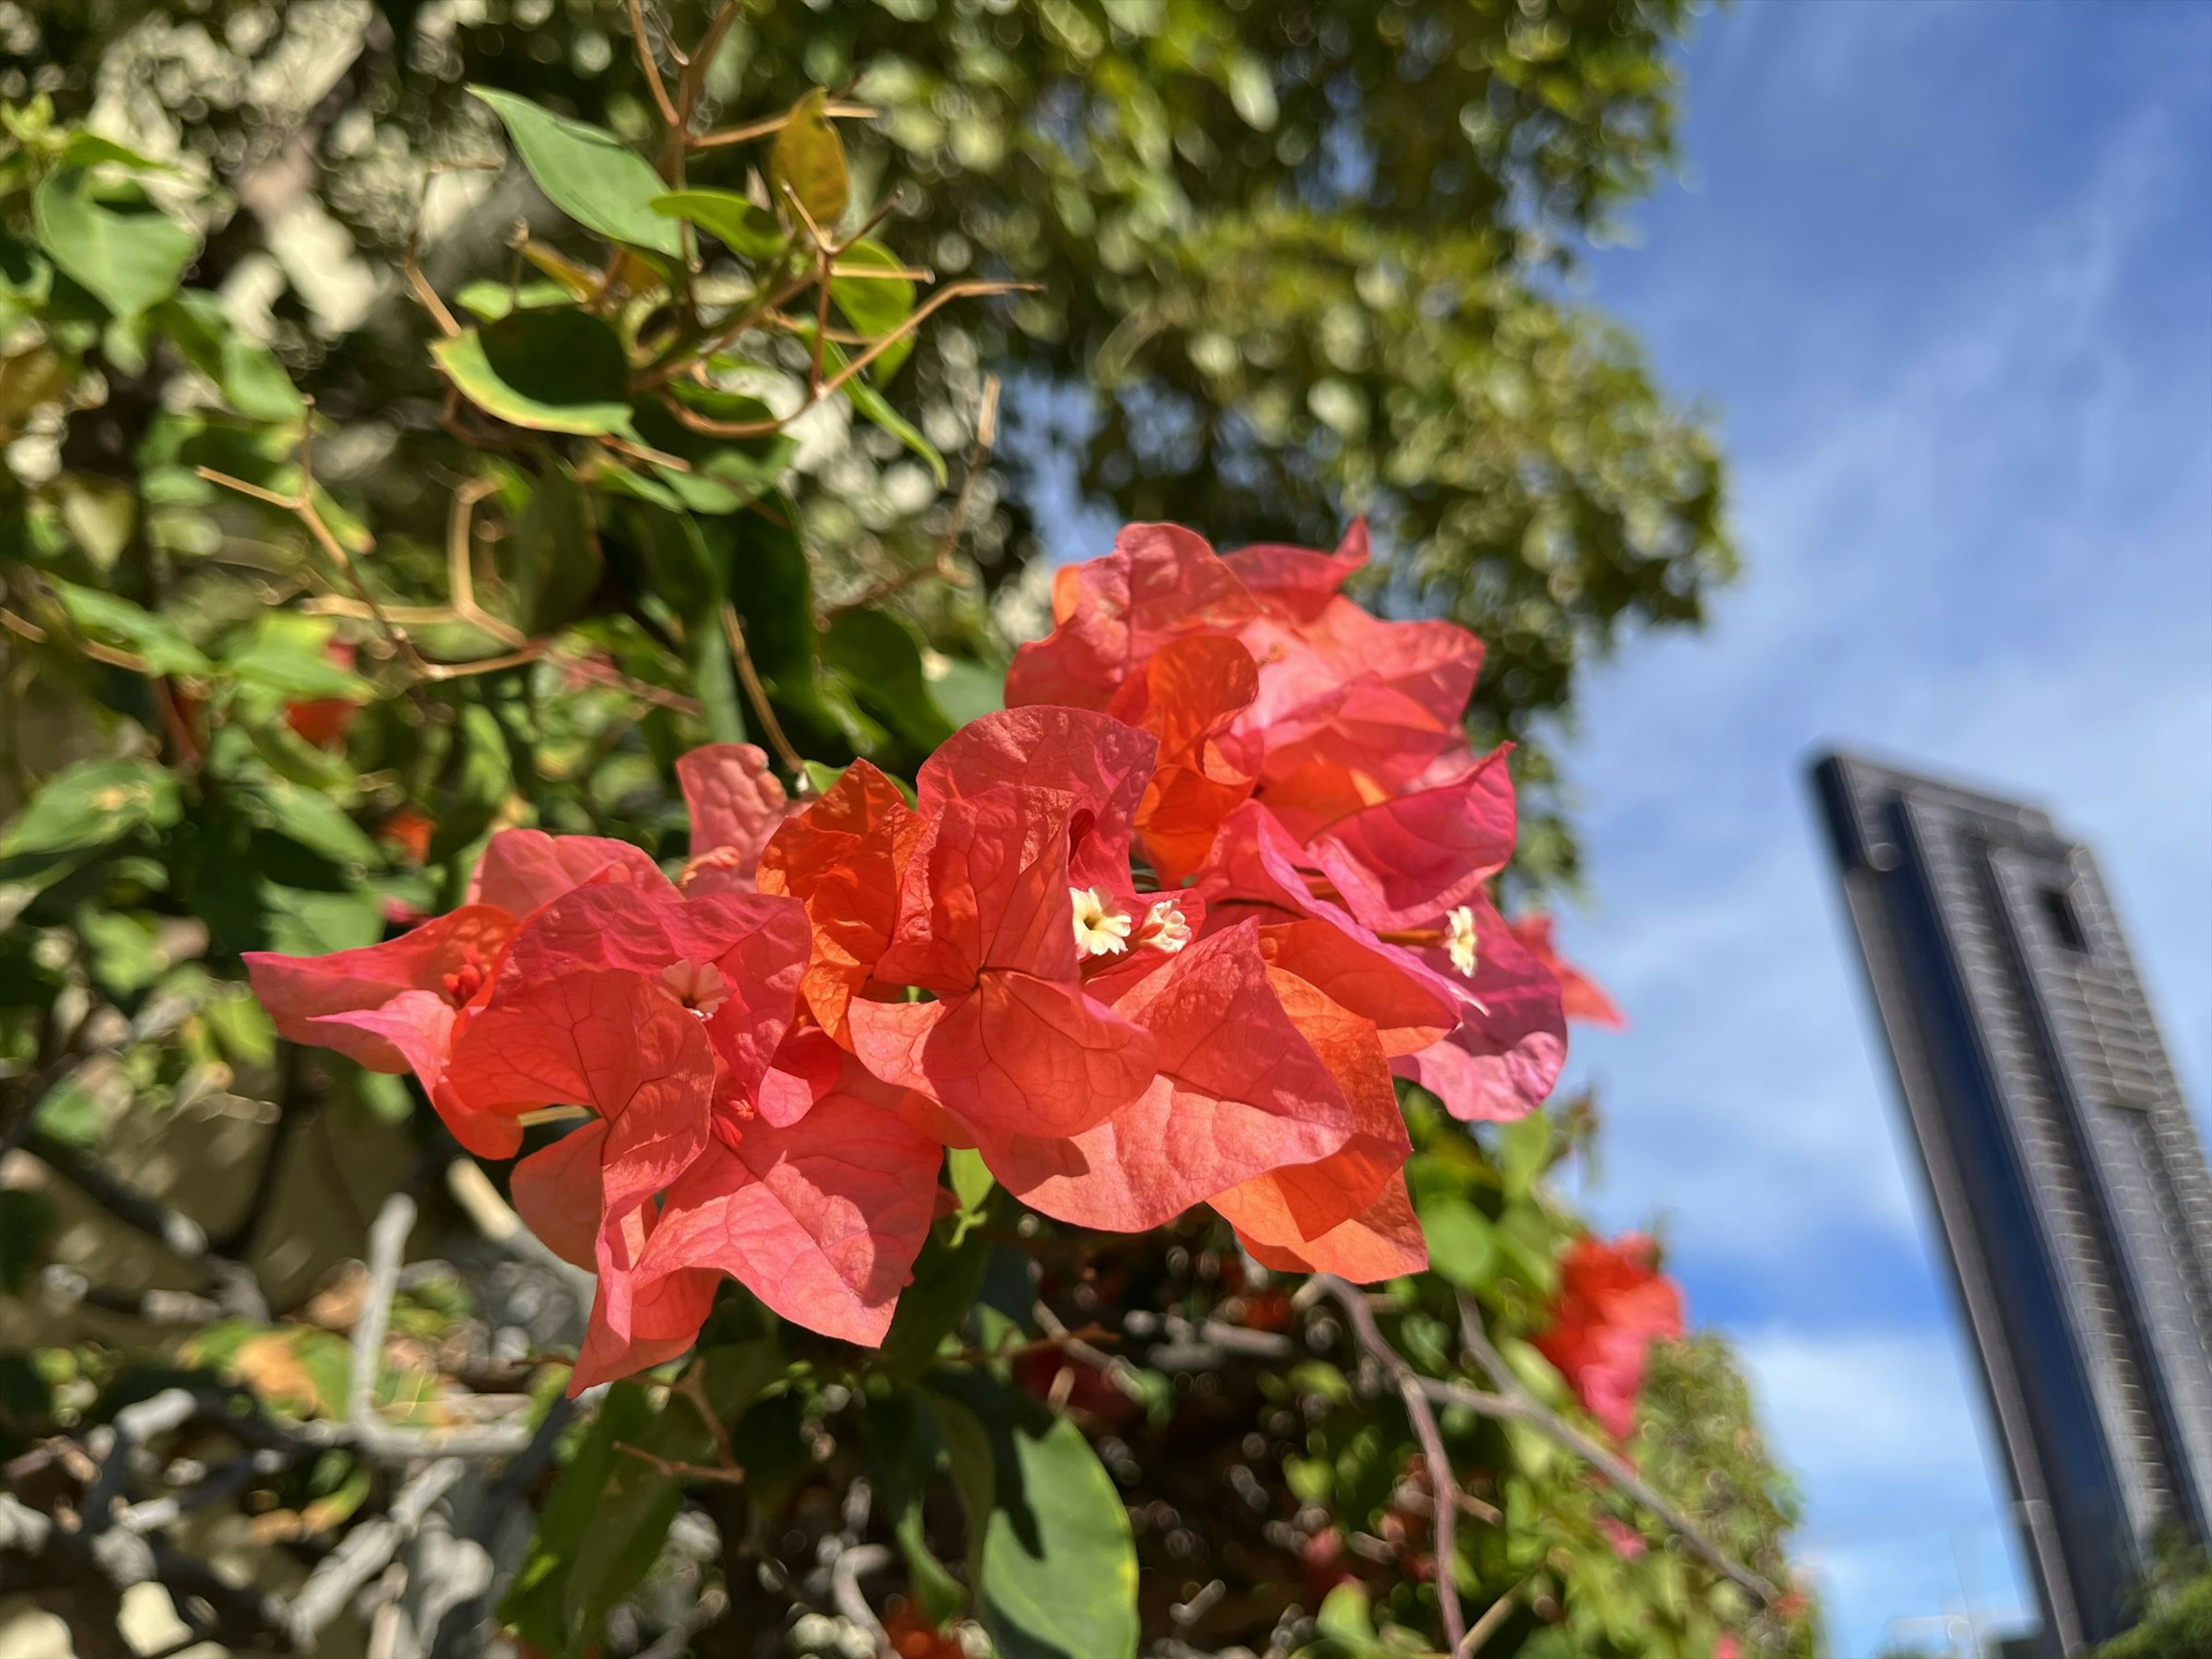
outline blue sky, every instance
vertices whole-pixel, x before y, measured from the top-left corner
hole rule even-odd
[[[1592,904],[1561,923],[1567,944],[1630,1008],[1632,1029],[1577,1044],[1608,1117],[1602,1182],[1587,1195],[1610,1225],[1659,1222],[1698,1318],[1735,1335],[1757,1380],[1764,1418],[1807,1498],[1805,1544],[1840,1656],[1871,1654],[1890,1620],[1962,1610],[2000,1620],[2026,1606],[1977,1395],[1802,778],[1808,754],[1839,740],[2036,796],[2099,848],[2200,1121],[2212,1075],[2212,5],[1826,2],[1741,4],[1706,20],[1686,56],[1686,178],[1631,216],[1639,244],[1596,256],[1584,292],[1643,334],[1665,385],[1712,408],[1729,458],[1747,574],[1703,636],[1633,641],[1589,684],[1571,754],[1586,806]]]

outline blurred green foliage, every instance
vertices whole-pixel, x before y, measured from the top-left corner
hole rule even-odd
[[[989,590],[1007,587],[1041,545],[1072,549],[1071,507],[1191,523],[1217,538],[1332,544],[1349,515],[1370,514],[1382,554],[1370,599],[1458,617],[1489,642],[1479,735],[1522,739],[1526,872],[1550,880],[1577,867],[1552,741],[1571,712],[1576,667],[1641,626],[1695,623],[1731,565],[1718,459],[1705,427],[1655,386],[1635,343],[1570,300],[1559,278],[1674,159],[1674,48],[1692,20],[1692,0],[845,0],[822,6],[747,3],[705,78],[706,115],[783,108],[812,84],[840,89],[880,113],[849,131],[853,202],[893,201],[886,244],[940,276],[1028,279],[1037,289],[1003,307],[943,316],[919,345],[907,398],[919,431],[951,454],[972,434],[984,371],[1008,374],[1015,392],[1008,473],[978,489],[972,550]],[[0,97],[51,90],[65,116],[94,110],[218,185],[199,277],[266,305],[276,349],[325,410],[384,428],[362,464],[382,524],[435,511],[413,465],[436,392],[407,341],[420,326],[388,271],[420,222],[423,168],[496,156],[490,121],[464,88],[492,84],[639,141],[653,109],[618,0],[241,3],[237,0],[52,0],[15,18]],[[856,584],[925,563],[945,515],[888,442],[842,443],[811,441],[798,485],[812,538]],[[510,172],[494,189],[447,177],[432,191],[427,260],[436,280],[485,264],[516,217],[545,216]],[[994,632],[972,596],[938,587],[907,599],[939,645],[974,655]],[[741,193],[762,147],[733,143],[696,157],[691,182]],[[656,52],[703,31],[702,0],[651,9]],[[1035,587],[1005,597],[996,619],[1024,632],[1040,615]],[[77,446],[121,456],[125,438],[87,431]]]
[[[620,8],[574,3],[58,4],[1,9],[0,478],[0,1131],[37,1176],[0,1193],[0,1286],[42,1293],[1,1328],[0,1453],[27,1455],[181,1376],[248,1388],[281,1425],[337,1416],[353,1370],[345,1260],[383,1192],[483,1176],[407,1085],[282,1045],[237,978],[239,952],[358,945],[459,900],[483,839],[515,823],[624,837],[674,867],[689,849],[670,765],[707,738],[762,741],[793,787],[862,754],[899,773],[996,699],[1005,647],[1040,601],[1024,563],[1074,499],[1247,536],[1332,540],[1346,513],[1371,513],[1388,547],[1370,599],[1456,616],[1492,642],[1478,718],[1522,736],[1565,708],[1574,664],[1630,626],[1691,620],[1728,558],[1708,441],[1651,387],[1632,344],[1556,300],[1561,264],[1668,160],[1676,4],[895,3],[744,9],[720,52],[676,60],[710,25],[696,6],[653,12],[651,49],[702,133],[777,112],[742,141],[670,146]],[[955,1157],[952,1194],[879,1360],[782,1327],[731,1288],[687,1371],[623,1382],[561,1442],[556,1479],[515,1489],[501,1617],[548,1653],[632,1650],[656,1632],[732,1655],[809,1604],[825,1547],[887,1537],[919,1626],[963,1620],[1001,1653],[1125,1659],[1142,1640],[1352,1656],[1427,1650],[1437,1626],[1432,1498],[1409,1421],[1337,1324],[1291,1302],[1205,1222],[1130,1240],[1075,1237],[1024,1216]],[[1802,1603],[1760,1611],[1586,1468],[1525,1425],[1445,1413],[1444,1433],[1475,1504],[1450,1570],[1471,1615],[1501,1607],[1486,1652],[1705,1659],[1725,1631],[1762,1656],[1810,1653]],[[1389,1335],[1419,1370],[1455,1377],[1455,1295],[1476,1297],[1528,1388],[1571,1413],[1566,1388],[1530,1348],[1577,1222],[1545,1179],[1589,1130],[1579,1107],[1468,1137],[1414,1095],[1413,1185],[1436,1266],[1389,1291]],[[1793,1511],[1725,1352],[1702,1340],[1659,1354],[1632,1454],[1722,1547],[1779,1583]],[[483,1387],[546,1401],[562,1367],[477,1274],[410,1282],[373,1393],[390,1424],[440,1425]],[[392,1500],[392,1474],[336,1449],[246,1483],[262,1541],[312,1551]],[[992,374],[1013,377],[1007,473],[981,464]],[[1209,1343],[1218,1327],[1292,1346],[1292,1364]],[[1108,1326],[1111,1359],[1071,1367],[1066,1331]],[[1558,824],[1534,837],[1532,874],[1572,869]],[[86,1217],[103,1208],[146,1255],[127,1258]]]

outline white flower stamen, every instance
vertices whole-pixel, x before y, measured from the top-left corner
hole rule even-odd
[[[703,1018],[712,1014],[731,994],[731,986],[715,963],[685,961],[672,963],[660,975],[664,986],[692,1012]]]
[[[1096,889],[1070,888],[1073,932],[1079,955],[1085,957],[1121,954],[1133,929],[1131,917],[1110,909],[1108,898]]]
[[[1172,899],[1163,898],[1155,902],[1147,911],[1144,942],[1167,954],[1176,954],[1190,944],[1192,934],[1188,921]]]
[[[1447,915],[1446,942],[1453,968],[1463,976],[1471,978],[1475,975],[1478,961],[1477,934],[1474,914],[1470,906],[1462,905],[1451,910]]]

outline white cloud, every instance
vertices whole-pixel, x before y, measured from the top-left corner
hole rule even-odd
[[[1984,1474],[1984,1428],[1956,1344],[1939,1332],[1875,1328],[1815,1335],[1781,1325],[1743,1334],[1739,1345],[1771,1442],[1821,1501],[1802,1542],[1802,1556],[1830,1610],[1838,1652],[1863,1653],[1879,1644],[1888,1620],[1961,1611],[1983,1625],[2016,1623],[2033,1612],[2014,1589],[2019,1578],[2009,1534],[1993,1518],[2002,1498]]]
[[[1755,8],[1711,25],[1717,63],[1692,58],[1691,110],[1735,96],[1740,111],[1692,125],[1705,191],[1654,206],[1647,253],[1625,256],[1623,293],[1597,292],[1643,326],[1673,385],[1721,394],[1748,575],[1703,638],[1642,641],[1591,684],[1572,758],[1586,799],[1595,914],[1563,919],[1564,944],[1617,992],[1636,1024],[1626,1036],[1578,1038],[1577,1066],[1602,1085],[1607,1183],[1592,1196],[1610,1224],[1661,1214],[1694,1303],[1740,1332],[1776,1443],[1808,1495],[1807,1548],[1835,1617],[1838,1653],[1870,1653],[1893,1615],[2018,1611],[2025,1597],[1918,1188],[1802,774],[1808,752],[1838,741],[2040,799],[2100,850],[2185,1085],[2201,1114],[2212,1078],[2212,82],[2203,52],[2115,28],[2129,91],[2071,94],[2065,161],[2010,152],[2031,103],[2085,42],[2045,15],[2018,31],[1981,8],[1948,8],[1913,41],[1884,39],[1844,15],[1896,8]],[[1835,233],[1836,201],[1863,204],[1887,191],[1896,212],[1855,248]],[[1942,112],[1909,100],[1942,99],[1947,66],[1972,80]],[[1942,191],[1960,198],[1972,234],[1943,227]],[[1894,127],[1944,146],[1923,158],[1891,142]],[[1790,246],[1793,234],[1841,259],[1825,265]]]

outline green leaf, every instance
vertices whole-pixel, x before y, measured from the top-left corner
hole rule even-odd
[[[823,637],[824,659],[845,672],[862,707],[897,734],[923,757],[952,734],[954,725],[938,705],[924,671],[921,641],[910,623],[891,613],[863,608],[840,614]]]
[[[1446,1279],[1462,1289],[1475,1291],[1487,1285],[1498,1268],[1498,1250],[1486,1220],[1474,1206],[1456,1198],[1443,1197],[1421,1205],[1419,1211],[1432,1267]]]
[[[688,221],[717,238],[736,252],[757,259],[771,258],[781,252],[790,240],[778,219],[739,194],[717,190],[688,190],[659,195],[650,204],[653,211],[673,219]]]
[[[734,513],[778,486],[799,447],[796,441],[780,430],[746,439],[718,438],[701,434],[683,424],[656,399],[638,402],[633,410],[635,430],[647,446],[688,462],[689,472],[655,465],[653,473],[690,511],[718,514]],[[773,418],[767,404],[750,396],[680,382],[670,390],[685,407],[714,420],[733,425],[759,423]]]
[[[243,643],[222,655],[220,665],[225,675],[240,684],[288,700],[335,698],[365,703],[374,699],[374,687],[364,678],[331,657],[328,648],[336,627],[330,619],[279,611],[264,611]]]
[[[519,523],[513,583],[524,631],[535,637],[551,633],[583,616],[599,591],[605,567],[590,522],[591,501],[568,469],[556,461],[535,480]]]
[[[108,845],[143,828],[166,828],[176,823],[181,809],[175,775],[153,762],[135,758],[80,762],[55,775],[41,786],[0,836],[0,854],[80,851]]]
[[[929,1381],[969,1522],[971,1579],[981,1621],[1003,1659],[1133,1659],[1139,1638],[1136,1558],[1127,1514],[1114,1484],[1080,1431],[1068,1419],[1053,1415],[1029,1396],[978,1372],[939,1370]]]
[[[198,234],[142,203],[106,202],[94,198],[90,173],[80,167],[59,170],[40,184],[33,197],[33,222],[38,240],[58,268],[120,318],[134,317],[172,295],[199,246]]]
[[[34,1109],[33,1125],[43,1133],[76,1150],[88,1152],[97,1148],[106,1132],[111,1115],[110,1105],[76,1073],[64,1078],[42,1097]]]
[[[383,936],[384,922],[378,895],[368,889],[343,892],[327,892],[289,887],[272,882],[258,883],[259,896],[265,914],[265,931],[270,948],[290,955],[319,956],[374,944]]]
[[[665,185],[647,162],[606,130],[550,112],[510,93],[472,84],[469,90],[496,112],[506,126],[521,160],[549,200],[579,223],[613,240],[672,257],[681,253],[682,244],[677,223],[652,210],[651,204],[665,191]]]
[[[633,1380],[614,1384],[545,1505],[522,1568],[500,1613],[539,1647],[574,1656],[597,1652],[608,1611],[637,1588],[655,1562],[682,1500],[681,1483],[621,1447],[634,1446],[673,1462],[713,1462],[716,1454],[713,1434],[688,1396],[671,1395],[657,1408],[648,1390]],[[719,1415],[734,1417],[783,1372],[787,1361],[771,1340],[708,1348],[700,1357],[706,1391]]]
[[[86,167],[111,163],[142,171],[178,174],[180,169],[94,133],[79,131],[69,133],[59,157],[63,167]]]
[[[125,481],[92,474],[70,471],[56,475],[47,489],[58,511],[63,525],[88,561],[102,573],[112,571],[130,544],[137,521],[138,502],[132,487]]]
[[[1551,1160],[1552,1129],[1549,1120],[1540,1109],[1503,1127],[1498,1138],[1498,1160],[1504,1189],[1509,1197],[1522,1197],[1529,1193]]]
[[[836,264],[841,274],[832,275],[831,299],[854,330],[873,341],[890,334],[907,320],[914,310],[916,295],[914,280],[902,275],[871,277],[843,274],[847,267],[858,266],[896,270],[903,264],[889,249],[865,239],[838,255]],[[870,364],[866,372],[878,384],[890,380],[912,351],[915,336],[910,332],[884,349]]]
[[[787,202],[786,191],[796,198],[818,228],[826,234],[843,214],[850,191],[844,149],[833,125],[825,114],[826,94],[821,88],[810,88],[793,106],[770,151],[769,177],[771,195],[781,212]]]
[[[934,700],[957,727],[1004,708],[1005,672],[963,659],[939,657],[926,661],[925,672],[931,682]]]
[[[907,1563],[911,1588],[925,1617],[940,1625],[966,1607],[967,1593],[928,1545],[923,1506],[926,1490],[941,1473],[946,1461],[935,1411],[920,1389],[902,1386],[867,1398],[864,1422],[871,1477],[883,1512],[890,1520],[893,1534]]]
[[[98,641],[124,649],[143,659],[151,674],[203,677],[212,672],[209,659],[171,623],[118,595],[50,578],[49,584],[56,599],[75,628]]]
[[[995,1181],[979,1152],[971,1148],[953,1148],[947,1154],[947,1171],[954,1194],[966,1212],[978,1212],[994,1188]]]
[[[274,832],[338,864],[377,868],[385,861],[375,843],[330,796],[274,777],[256,780],[249,795],[249,814]]]
[[[155,323],[194,368],[214,383],[233,410],[250,419],[283,423],[301,420],[305,404],[282,364],[269,349],[238,333],[216,295],[201,290],[186,290],[165,301],[154,313]]]
[[[951,1231],[942,1226],[933,1229],[914,1267],[912,1282],[902,1291],[878,1357],[883,1370],[896,1381],[918,1381],[933,1363],[943,1343],[957,1329],[975,1300],[990,1262],[993,1246],[980,1231],[964,1227]]]
[[[514,285],[505,282],[479,280],[465,284],[455,295],[455,302],[483,322],[495,321],[518,309],[541,308],[568,304],[572,295],[562,284],[549,280]]]
[[[514,425],[549,431],[592,436],[629,430],[628,364],[621,341],[609,324],[580,309],[565,307],[515,311],[492,324],[433,343],[431,354],[458,390],[484,410]]]
[[[148,913],[119,914],[85,908],[76,916],[76,930],[86,947],[93,975],[112,996],[127,997],[155,982],[173,964],[168,955],[160,945],[158,920]]]
[[[939,489],[945,489],[950,477],[944,457],[919,429],[896,411],[881,392],[864,376],[856,376],[846,381],[841,390],[849,397],[856,410],[920,457],[929,466]]]
[[[848,759],[866,734],[855,730],[852,709],[840,707],[818,669],[811,562],[796,532],[797,507],[787,496],[773,500],[773,514],[757,509],[705,526],[710,546],[721,552],[720,582],[741,617],[750,655],[784,728],[801,753]]]

